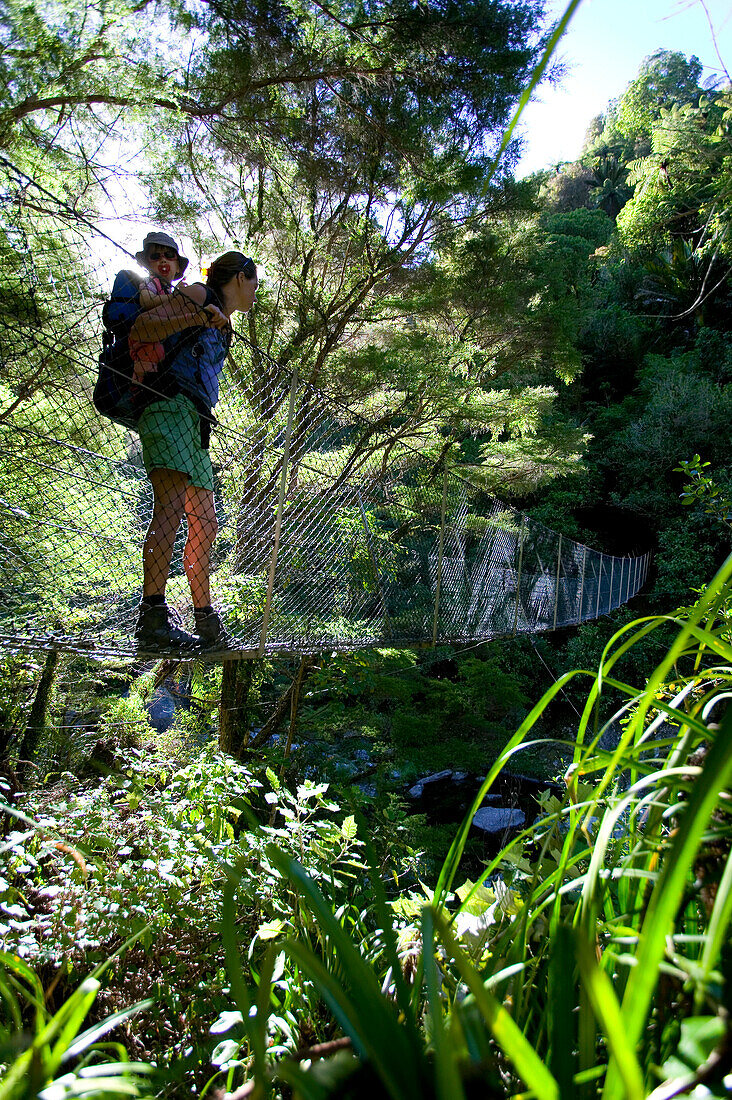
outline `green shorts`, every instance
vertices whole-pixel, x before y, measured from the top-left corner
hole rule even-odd
[[[192,401],[182,393],[172,398],[152,404],[143,411],[138,422],[138,430],[142,446],[143,460],[147,474],[156,469],[167,469],[187,474],[192,485],[209,490],[213,489],[212,466],[208,451],[201,446],[199,415]]]

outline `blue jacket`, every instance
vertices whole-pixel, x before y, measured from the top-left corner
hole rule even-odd
[[[203,405],[210,410],[217,404],[219,396],[219,377],[223,368],[231,343],[231,336],[229,332],[211,328],[195,330],[189,330],[183,333],[172,355],[169,368],[170,373],[178,384],[181,391],[192,398],[197,406]]]
[[[182,331],[177,338],[172,350],[168,369],[183,393],[192,398],[196,405],[211,410],[217,403],[219,395],[219,378],[231,345],[232,334],[230,329],[225,330],[201,327]],[[219,303],[212,291],[206,286],[207,291],[205,305]]]

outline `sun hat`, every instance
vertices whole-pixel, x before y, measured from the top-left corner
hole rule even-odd
[[[176,279],[182,276],[189,262],[187,258],[182,254],[176,241],[169,235],[163,232],[158,231],[154,231],[147,234],[143,242],[142,250],[137,253],[135,257],[138,262],[146,267],[145,254],[149,247],[156,244],[162,247],[174,249],[178,255],[180,271]]]

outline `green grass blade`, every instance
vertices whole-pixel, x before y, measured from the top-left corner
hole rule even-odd
[[[584,756],[593,751],[592,746],[588,748],[585,742],[585,736],[590,717],[595,711],[604,686],[604,677],[620,658],[645,636],[660,628],[665,621],[663,617],[653,616],[645,619],[641,618],[620,628],[607,644],[602,654],[598,673],[593,675],[593,682],[579,723],[574,758],[574,764],[580,768]],[[610,649],[613,643],[631,632],[631,637],[627,638],[615,653],[610,654]]]
[[[11,1023],[11,1027],[17,1032],[21,1031],[23,1027],[23,1021],[19,1001],[15,994],[6,981],[0,970],[0,1000],[6,1007],[6,1011],[9,1015]],[[5,1020],[3,1020],[1,1034],[5,1034]],[[0,1054],[0,1062],[3,1058]]]
[[[556,1080],[502,1004],[485,986],[480,975],[453,937],[448,923],[438,911],[434,911],[434,920],[438,936],[448,954],[452,958],[475,1001],[488,1027],[505,1053],[512,1062],[517,1072],[534,1094],[537,1100],[559,1100],[559,1087]]]
[[[44,1071],[48,1078],[52,1078],[63,1061],[66,1052],[74,1039],[78,1034],[80,1028],[96,998],[99,988],[99,983],[93,979],[87,979],[67,1004],[69,1008],[66,1018],[58,1029],[58,1034],[51,1052],[44,1060]],[[82,994],[77,998],[76,993]]]
[[[732,919],[732,852],[728,857],[718,887],[712,912],[710,916],[700,963],[701,981],[696,991],[697,1011],[701,1010],[701,1004],[705,987],[714,968],[720,953],[729,936],[729,926]]]
[[[64,1050],[79,1028],[98,992],[99,982],[87,978],[38,1033],[29,1047],[17,1058],[0,1083],[0,1100],[9,1100],[18,1085],[29,1071],[31,1066],[38,1066],[42,1085],[51,1079],[58,1068]],[[55,1039],[57,1043],[52,1051],[49,1046]],[[65,1041],[64,1046],[58,1038],[59,1034]]]
[[[595,1017],[589,1001],[589,993],[585,985],[581,982],[579,991],[578,1049],[579,1073],[575,1079],[584,1077],[596,1068],[597,1056],[597,1027]],[[587,1097],[594,1097],[598,1094],[583,1084],[579,1091],[579,1097],[583,1100]],[[603,1074],[606,1067],[602,1066]]]
[[[225,883],[223,895],[221,932],[227,970],[235,1002],[245,1021],[248,1020],[251,1006],[251,997],[247,986],[242,977],[243,967],[235,932],[236,911],[235,894],[239,879],[238,873],[230,869]]]
[[[344,1033],[349,1036],[357,1055],[371,1062],[391,1100],[420,1100],[423,1095],[423,1073],[420,1066],[415,1073],[415,1058],[410,1056],[406,1064],[400,1056],[402,1027],[395,1013],[390,1012],[391,1005],[382,997],[377,985],[375,991],[389,1015],[387,1019],[375,1017],[373,1010],[374,999],[365,988],[365,983],[359,982],[355,991],[349,992],[332,976],[311,949],[300,943],[288,940],[284,942],[283,948],[305,973],[310,975]]]
[[[614,806],[605,812],[599,829],[582,892],[582,900],[580,912],[580,922],[588,938],[592,938],[594,923],[598,907],[598,898],[602,891],[600,877],[604,866],[607,849],[615,828],[627,809],[639,807],[644,790],[649,787],[663,786],[664,781],[690,776],[699,776],[702,769],[687,767],[685,768],[667,768],[638,780]]]
[[[628,1040],[620,1007],[609,978],[597,963],[591,945],[582,934],[574,934],[574,941],[581,977],[596,1019],[600,1025],[624,1086],[624,1100],[644,1100],[645,1094],[643,1075],[632,1044]]]
[[[369,1037],[364,1032],[360,1006],[327,969],[311,949],[298,941],[287,940],[282,942],[282,947],[304,972],[311,976],[342,1030],[351,1039],[354,1049],[359,1056],[365,1059],[371,1056],[371,1043]]]
[[[114,1013],[81,1034],[67,1047],[61,1059],[62,1063],[79,1056],[106,1034],[128,1018],[153,1006],[155,1002],[151,999],[147,999],[127,1008]]]
[[[333,1089],[317,1080],[315,1075],[294,1062],[283,1061],[278,1064],[276,1074],[277,1080],[287,1084],[293,1089],[293,1095],[297,1096],[298,1100],[329,1100],[333,1095]]]
[[[653,705],[655,698],[663,684],[667,682],[676,664],[685,651],[696,625],[715,615],[732,577],[732,554],[723,564],[703,594],[691,610],[687,619],[681,622],[681,630],[648,681],[639,706],[633,720],[633,728],[643,731],[646,721],[646,715]],[[678,624],[678,618],[670,620]]]
[[[545,693],[516,731],[490,769],[463,821],[452,843],[441,869],[434,895],[437,904],[443,905],[452,887],[453,882],[461,861],[472,820],[497,776],[511,757],[524,746],[525,737],[555,697],[572,678],[581,675],[593,676],[584,669],[563,674]]]
[[[688,631],[689,635],[726,662],[732,663],[732,647],[720,634],[696,625],[690,625]]]
[[[484,186],[484,195],[494,174],[503,153],[507,147],[517,124],[534,91],[544,75],[555,50],[570,21],[582,0],[571,0],[551,35],[545,50],[538,64],[534,70],[528,85],[522,95],[513,117],[504,135],[489,176]]]
[[[662,869],[652,891],[644,921],[636,962],[629,977],[622,1003],[623,1024],[629,1043],[636,1045],[643,1031],[653,992],[666,948],[666,938],[672,928],[698,847],[718,800],[720,792],[732,783],[732,711],[728,711],[717,732],[704,766],[693,787],[672,844],[664,859]],[[603,1100],[621,1100],[624,1088],[614,1057],[610,1064]]]
[[[272,1001],[272,978],[276,960],[282,949],[279,943],[271,943],[266,950],[260,972],[255,1004],[255,1014],[252,1020],[252,1027],[257,1029],[257,1046],[261,1049],[263,1060],[267,1044],[267,1030]]]
[[[388,905],[384,888],[378,872],[378,863],[372,846],[368,839],[368,824],[359,817],[358,822],[359,830],[365,838],[365,852],[371,875],[374,906],[382,934],[387,964],[391,970],[396,1003],[404,1019],[404,1025],[409,1033],[410,1041],[417,1046],[421,1041],[415,1017],[415,1002],[409,987],[404,977],[398,953],[397,941],[393,923],[393,917]]]
[[[383,996],[374,972],[362,957],[342,928],[321,893],[298,862],[271,846],[266,850],[272,862],[292,883],[316,919],[322,934],[328,938],[336,954],[350,992],[347,998],[341,989],[334,990],[332,981],[312,952],[302,950],[298,944],[290,944],[289,950],[322,986],[323,993],[339,1011],[341,1023],[356,1045],[372,1062],[395,1100],[410,1097],[418,1098],[421,1093],[422,1051],[410,1041],[410,1032],[399,1022],[394,1005]]]
[[[19,957],[0,950],[0,967],[26,984],[30,988],[25,994],[29,1003],[45,1012],[43,987],[35,972]]]
[[[90,974],[89,977],[97,979],[131,946],[141,938],[148,931],[153,927],[151,923],[147,923],[143,927],[126,939],[116,951],[106,959],[99,963]]]
[[[548,992],[551,1009],[548,1013],[548,1026],[550,1053],[549,1068],[556,1080],[562,1097],[571,1097],[574,1067],[573,1060],[577,1044],[574,1010],[576,1004],[575,965],[572,937],[566,926],[559,924],[552,941],[548,977]]]
[[[269,1080],[266,1070],[266,1040],[255,1018],[251,1016],[252,998],[243,976],[243,965],[236,936],[236,912],[235,895],[240,876],[235,869],[229,868],[223,893],[221,931],[226,967],[235,1001],[244,1021],[254,1062],[254,1077],[260,1095],[266,1095],[270,1090]]]
[[[460,1077],[455,1062],[454,1053],[445,1027],[444,1014],[444,1004],[441,995],[439,975],[435,960],[434,931],[434,917],[430,907],[425,907],[422,914],[421,926],[422,932],[424,977],[430,1014],[432,1037],[435,1055],[437,1100],[465,1100],[465,1095]]]

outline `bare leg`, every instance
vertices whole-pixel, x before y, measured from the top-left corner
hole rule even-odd
[[[155,469],[149,475],[154,494],[153,514],[143,548],[143,597],[165,594],[175,540],[185,509],[187,488],[189,479],[187,474],[165,469]]]
[[[211,604],[209,575],[210,561],[210,550],[216,537],[218,526],[215,512],[213,491],[189,484],[185,496],[185,508],[188,526],[188,536],[184,553],[184,566],[192,594],[194,608],[206,607]]]

